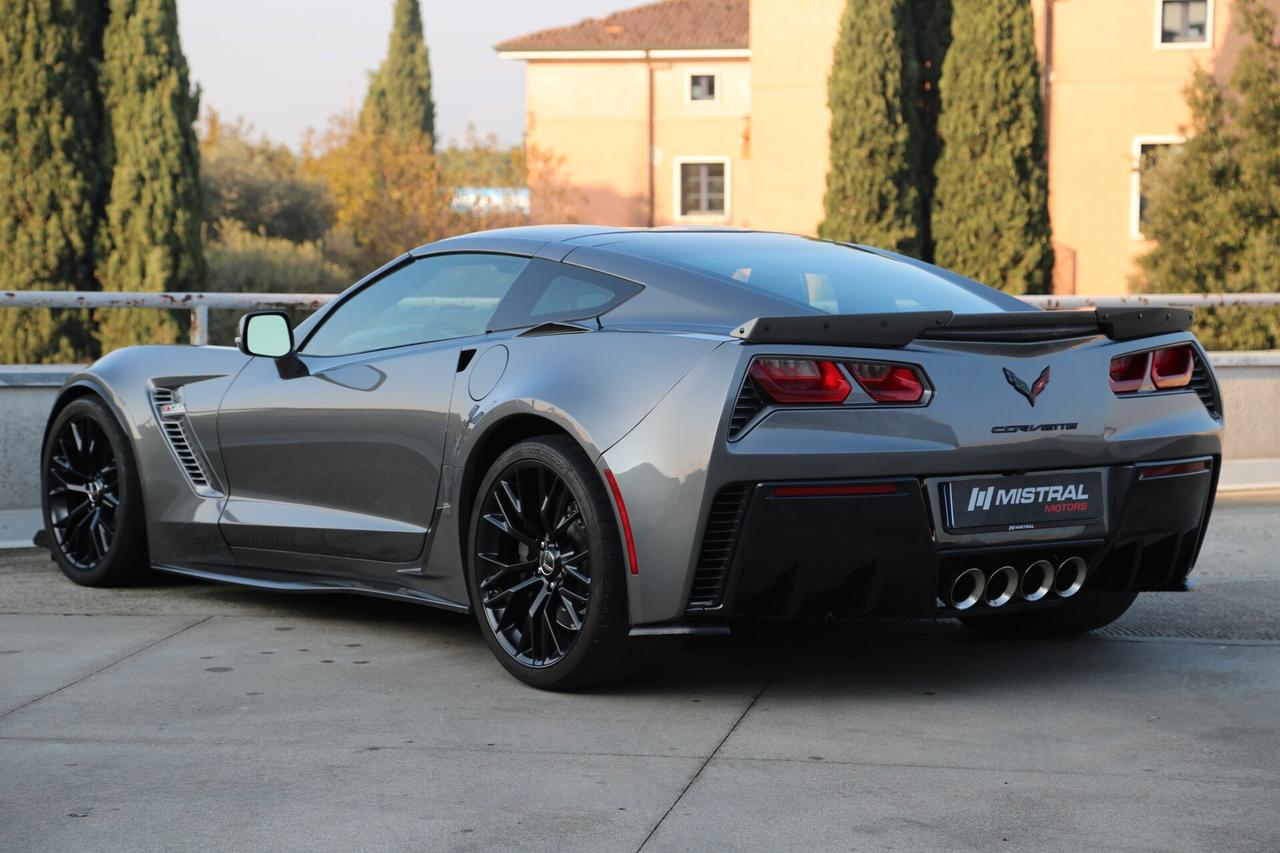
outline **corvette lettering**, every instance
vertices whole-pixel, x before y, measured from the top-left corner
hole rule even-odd
[[[991,433],[998,434],[1024,432],[1048,432],[1074,430],[1078,428],[1078,422],[1065,423],[1023,424],[992,426]]]
[[[1064,486],[1058,485],[1004,489],[998,489],[993,486],[971,489],[967,511],[988,510],[993,506],[993,501],[996,507],[1022,505],[1039,503],[1051,505],[1069,501],[1073,502],[1056,509],[1044,508],[1050,512],[1078,511],[1088,509],[1086,486],[1082,484],[1071,484]]]

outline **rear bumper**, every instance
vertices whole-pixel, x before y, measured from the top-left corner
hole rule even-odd
[[[685,621],[715,623],[737,616],[788,618],[811,614],[921,616],[957,615],[941,593],[958,574],[972,567],[987,572],[1008,564],[1019,572],[1040,559],[1056,565],[1077,556],[1087,563],[1086,588],[1117,590],[1184,590],[1210,514],[1219,465],[1217,457],[1201,457],[1208,467],[1196,473],[1162,474],[1164,462],[1103,467],[1104,507],[1099,517],[1086,523],[1024,531],[968,533],[947,530],[943,509],[945,477],[908,477],[829,481],[779,481],[736,483],[720,489],[705,525],[697,564],[689,583]],[[1059,605],[1063,599],[1051,594],[1035,602],[1016,595],[1000,608],[1002,612]]]

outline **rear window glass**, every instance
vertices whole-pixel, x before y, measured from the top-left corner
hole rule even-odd
[[[1008,297],[980,285],[968,287],[945,280],[925,269],[848,246],[786,235],[722,233],[697,233],[639,234],[622,239],[627,253],[723,278],[726,282],[757,290],[831,314],[869,313],[949,310],[958,313],[983,313],[1008,309]]]

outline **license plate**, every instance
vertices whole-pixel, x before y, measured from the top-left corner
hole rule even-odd
[[[1082,523],[1101,519],[1103,504],[1103,485],[1101,472],[1096,471],[979,478],[969,478],[946,483],[948,529],[955,530],[996,529],[1016,530]]]

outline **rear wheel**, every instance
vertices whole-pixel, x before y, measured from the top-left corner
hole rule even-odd
[[[469,574],[471,597],[482,633],[502,665],[520,680],[543,689],[581,688],[635,676],[671,653],[672,645],[659,639],[629,637],[625,577],[626,565],[612,506],[599,475],[579,446],[566,436],[534,438],[517,444],[496,460],[481,484],[471,520]]]
[[[84,586],[118,586],[136,582],[148,568],[144,516],[138,472],[130,443],[107,406],[96,397],[84,397],[71,402],[56,417],[48,433],[42,456],[42,507],[46,533],[53,558],[67,577]]]
[[[1072,636],[1101,628],[1119,619],[1136,600],[1137,592],[1117,592],[1083,589],[1064,604],[1037,612],[1024,612],[1012,614],[968,617],[961,620],[966,627],[980,635],[1001,638],[1046,638]]]

